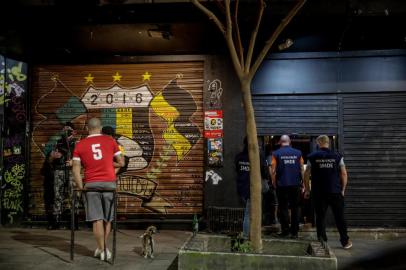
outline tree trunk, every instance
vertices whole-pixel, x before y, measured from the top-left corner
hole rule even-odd
[[[254,252],[262,252],[262,232],[261,228],[262,214],[262,198],[261,183],[260,162],[258,142],[256,125],[254,111],[251,96],[251,79],[243,80],[241,82],[241,88],[243,95],[243,101],[245,114],[248,149],[250,164],[250,201],[251,205],[250,210],[250,239]]]

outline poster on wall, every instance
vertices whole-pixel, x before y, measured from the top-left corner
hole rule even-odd
[[[205,111],[205,116],[204,125],[205,129],[204,134],[205,138],[219,138],[223,137],[223,111],[221,110],[207,110],[209,111]]]
[[[207,140],[207,147],[208,161],[208,165],[212,167],[219,167],[223,166],[223,138],[210,138],[208,139]]]

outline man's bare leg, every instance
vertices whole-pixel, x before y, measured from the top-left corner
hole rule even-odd
[[[105,240],[106,246],[108,241],[108,240],[110,232],[111,232],[111,222],[104,222],[105,226],[105,233],[104,231]]]
[[[93,222],[93,232],[96,239],[98,249],[100,250],[104,250],[104,227],[103,220],[98,220]]]

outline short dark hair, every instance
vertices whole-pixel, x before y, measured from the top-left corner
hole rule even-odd
[[[114,137],[115,135],[115,131],[113,127],[109,126],[103,126],[102,131],[101,129],[102,134],[112,136]]]
[[[69,121],[65,123],[64,127],[70,127],[74,130],[75,129],[73,123]]]

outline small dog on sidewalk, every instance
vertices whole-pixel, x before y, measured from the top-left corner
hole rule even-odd
[[[151,259],[154,258],[154,248],[155,242],[154,244],[153,233],[154,235],[157,231],[157,230],[155,226],[149,226],[146,230],[140,237],[141,239],[142,237],[142,256],[145,258],[150,257]]]

